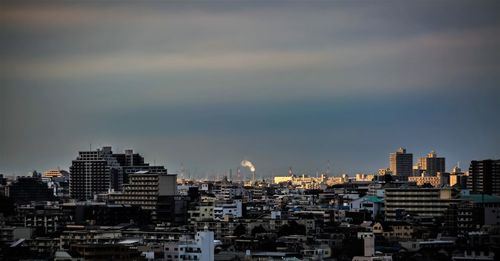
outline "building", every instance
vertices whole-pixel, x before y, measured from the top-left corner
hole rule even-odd
[[[134,153],[132,149],[128,149],[123,153],[114,153],[113,155],[119,163],[122,168],[123,172],[123,184],[129,183],[128,175],[135,173],[139,171],[149,171],[153,173],[167,174],[167,169],[163,166],[152,166],[148,164],[150,163],[145,163],[144,158],[139,153]]]
[[[134,206],[138,206],[145,210],[151,210],[155,218],[159,218],[158,215],[172,216],[172,219],[176,211],[176,205],[182,205],[183,199],[181,198],[177,199],[177,175],[175,174],[154,173],[147,171],[139,171],[129,176],[129,183],[123,186],[123,192],[110,193],[109,197],[111,201],[117,204],[122,204]]]
[[[444,173],[445,171],[445,158],[443,157],[437,157],[437,153],[435,151],[431,151],[426,157],[423,157],[419,159],[419,161],[418,165],[422,170],[426,172],[427,175],[431,176],[435,176],[438,172],[440,173]]]
[[[226,217],[241,218],[243,214],[242,207],[242,201],[240,200],[235,200],[232,202],[228,203],[224,202],[216,203],[215,207],[213,209],[213,219],[216,220],[221,221],[225,219]]]
[[[43,173],[43,177],[49,178],[60,177],[67,176],[70,174],[66,171],[57,169],[54,169],[46,171]]]
[[[125,184],[124,187],[123,192],[110,194],[110,199],[117,204],[125,204],[135,206],[139,206],[143,209],[150,210],[155,210],[157,206],[159,196],[175,196],[177,193],[177,185],[176,181],[177,175],[164,174],[158,173],[152,173],[148,171],[139,171],[129,176],[129,184]]]
[[[273,179],[274,184],[286,183],[290,183],[290,184],[299,188],[308,189],[318,189],[322,185],[329,185],[340,184],[346,182],[348,178],[344,177],[328,177],[324,174],[322,174],[318,177],[311,177],[306,175],[296,176],[295,175],[289,176],[275,176]]]
[[[470,232],[479,231],[483,225],[494,226],[500,225],[500,196],[496,196],[481,194],[471,194],[460,198],[461,202],[458,206],[458,210],[455,216],[457,224],[458,232],[465,233]]]
[[[422,186],[426,184],[432,185],[434,187],[439,187],[443,185],[448,185],[448,180],[444,177],[443,173],[439,172],[437,175],[431,176],[427,176],[424,174],[419,175],[421,176],[414,176],[408,177],[408,181],[411,182],[415,182],[417,186]]]
[[[189,215],[189,221],[197,222],[202,221],[213,221],[214,219],[214,208],[213,204],[204,203],[200,203],[201,205],[196,206],[192,209],[188,211]]]
[[[380,223],[378,222],[373,225],[372,230],[374,235],[384,236],[383,237],[388,240],[395,241],[409,240],[413,237],[414,229],[412,225],[408,223],[404,222],[390,222]]]
[[[471,162],[469,170],[469,176],[467,182],[467,188],[471,190],[472,193],[486,194],[495,195],[500,195],[500,160],[495,160],[487,159],[489,160],[473,161]]]
[[[120,164],[113,155],[110,147],[103,147],[102,149],[98,149],[95,151],[80,151],[78,157],[72,161],[72,165],[70,168],[70,197],[79,200],[92,200],[97,194],[104,193],[110,190],[114,189],[118,190],[123,181],[122,176],[122,170]]]
[[[75,199],[82,200],[86,200],[93,199],[97,194],[101,194],[111,190],[120,191],[123,189],[123,184],[129,183],[128,175],[141,171],[148,171],[163,174],[167,174],[167,170],[162,166],[151,166],[147,163],[144,163],[144,158],[139,154],[133,152],[133,150],[125,150],[125,153],[113,153],[110,147],[104,147],[95,151],[80,151],[77,159],[73,161],[70,170],[70,196]]]
[[[455,242],[452,240],[413,240],[409,241],[401,242],[400,243],[403,247],[409,251],[414,252],[424,249],[432,249],[436,250],[445,249],[449,249],[455,246]]]
[[[274,184],[278,184],[282,183],[291,182],[293,180],[293,176],[276,176],[272,178],[274,179],[273,180]]]
[[[413,154],[409,153],[406,153],[406,149],[404,148],[399,148],[396,152],[392,153],[390,153],[390,171],[391,171],[393,175],[397,176],[406,177],[411,176],[413,172]]]
[[[423,218],[428,217],[438,217],[443,215],[453,200],[452,189],[422,188],[410,187],[412,188],[387,188],[385,192],[385,215],[387,221],[394,221],[403,219],[407,215]]]
[[[355,181],[372,181],[375,177],[375,175],[369,174],[358,173],[355,177]]]
[[[385,168],[387,169],[379,169],[378,171],[378,175],[381,176],[390,175],[394,175],[390,168]]]
[[[215,194],[217,199],[227,201],[231,200],[237,197],[241,198],[243,194],[243,187],[239,185],[229,184],[223,184],[220,186],[220,190],[219,192]]]
[[[213,261],[215,256],[214,232],[210,231],[206,228],[204,229],[206,230],[197,232],[195,236],[194,240],[189,240],[184,238],[177,242],[166,243],[164,247],[164,254],[165,252],[164,260],[169,261],[194,260],[209,261]]]
[[[49,188],[47,184],[42,181],[41,178],[31,177],[18,177],[15,181],[6,187],[6,195],[12,199],[16,204],[27,204],[33,201],[51,201],[55,199],[53,192],[53,190]]]
[[[117,244],[76,244],[70,246],[70,252],[78,258],[82,258],[85,260],[140,260],[140,252],[132,249],[126,246]]]
[[[464,174],[458,166],[455,166],[452,170],[449,176],[449,185],[452,186],[456,186],[460,188],[466,188],[467,186],[467,180],[468,176]]]
[[[60,230],[71,217],[63,213],[59,205],[50,203],[48,204],[32,204],[20,206],[18,208],[18,215],[23,219],[24,223],[24,227],[30,228],[34,229],[37,234],[49,234]]]
[[[452,258],[453,261],[491,261],[495,260],[495,256],[494,252],[474,251],[464,251],[462,255],[462,253],[453,255]]]

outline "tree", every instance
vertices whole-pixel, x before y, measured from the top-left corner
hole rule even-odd
[[[278,231],[278,235],[279,237],[283,236],[294,235],[305,235],[306,233],[306,229],[304,225],[299,224],[295,221],[294,220],[290,222],[289,223],[282,226],[280,228]]]
[[[236,226],[233,232],[233,235],[239,237],[246,234],[247,231],[246,227],[242,224],[238,224],[240,225]]]
[[[251,233],[254,238],[256,234],[268,232],[261,226],[263,225],[259,225],[259,226],[254,227],[251,232]]]

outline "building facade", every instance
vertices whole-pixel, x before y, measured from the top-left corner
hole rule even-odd
[[[404,148],[399,148],[396,152],[392,153],[390,153],[390,171],[391,171],[393,175],[397,176],[406,177],[411,176],[413,172],[413,154],[409,153],[406,153],[406,149]]]
[[[453,200],[452,197],[452,189],[424,188],[410,187],[412,188],[387,188],[385,192],[385,216],[387,221],[395,221],[403,218],[402,214],[420,217],[438,217],[443,215]]]
[[[422,186],[428,184],[433,186],[434,187],[438,187],[449,184],[448,178],[443,173],[439,172],[437,175],[431,176],[427,176],[423,174],[419,175],[421,176],[416,176],[408,177],[408,181],[411,182],[415,182],[417,186]]]
[[[79,200],[92,200],[97,194],[104,193],[112,189],[118,190],[122,182],[122,170],[120,164],[113,155],[110,147],[104,147],[95,151],[80,151],[77,159],[73,160],[70,169],[70,197]]]
[[[426,172],[427,175],[431,176],[435,176],[438,172],[440,173],[444,173],[445,171],[445,158],[443,157],[437,157],[437,153],[435,151],[431,151],[427,156],[419,159],[419,167]]]
[[[155,210],[157,206],[159,196],[175,196],[177,193],[177,185],[176,181],[177,175],[171,175],[159,173],[152,173],[148,171],[139,171],[129,176],[129,184],[125,184],[124,187],[123,192],[110,194],[110,198],[117,204],[125,204],[135,206],[139,206],[144,209],[149,210]]]
[[[70,174],[66,171],[57,169],[54,169],[46,171],[43,173],[43,177],[49,178],[60,177],[67,176]]]
[[[12,199],[16,204],[27,204],[33,201],[50,201],[55,200],[53,190],[48,187],[47,183],[43,182],[41,178],[35,177],[18,177],[13,183],[9,184],[6,188],[6,195]]]
[[[110,147],[104,147],[95,151],[80,151],[77,159],[73,161],[70,170],[70,196],[75,199],[82,200],[87,200],[92,199],[98,194],[104,193],[111,190],[120,192],[123,188],[123,184],[129,183],[129,175],[141,171],[148,171],[167,175],[167,169],[163,166],[152,166],[144,162],[144,158],[140,154],[134,153],[132,149],[125,150],[125,153],[113,153]]]
[[[182,239],[177,242],[173,242],[165,244],[164,249],[164,260],[171,261],[191,260],[212,261],[214,260],[215,256],[214,232],[205,229],[196,233],[194,240]]]
[[[495,160],[487,159],[489,160],[473,161],[471,162],[469,170],[469,176],[467,180],[467,188],[471,190],[472,193],[486,194],[495,195],[500,195],[500,160]]]

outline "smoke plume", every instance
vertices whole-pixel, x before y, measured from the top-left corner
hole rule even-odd
[[[243,160],[241,163],[241,166],[244,167],[248,168],[251,172],[255,172],[256,168],[255,170],[255,167],[252,162],[251,162],[247,160]]]

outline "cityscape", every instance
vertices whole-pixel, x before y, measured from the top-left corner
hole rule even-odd
[[[242,160],[239,167],[216,180],[185,178],[183,173],[172,174],[163,166],[149,164],[141,154],[129,149],[116,154],[109,145],[95,150],[79,151],[68,170],[54,169],[41,172],[33,171],[30,176],[0,176],[2,217],[0,230],[3,260],[227,260],[489,260],[494,260],[500,248],[500,159],[473,160],[468,169],[462,170],[458,165],[446,168],[446,158],[432,151],[414,161],[414,155],[403,147],[389,154],[388,168],[379,169],[376,173],[334,176],[326,172],[313,176],[294,172],[292,167],[282,175],[258,180],[255,175],[258,170],[251,161]]]
[[[81,261],[87,260],[230,261],[500,261],[500,2],[492,0],[399,1],[395,0],[352,1],[343,0],[281,1],[220,0],[70,1],[0,0],[0,260]]]

